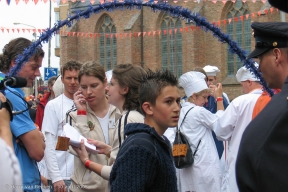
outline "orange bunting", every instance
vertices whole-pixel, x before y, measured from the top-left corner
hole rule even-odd
[[[244,20],[244,16],[242,16],[244,15],[240,16],[240,20],[243,21]]]
[[[249,14],[246,14],[246,20],[248,20],[249,16]]]
[[[60,1],[64,4],[68,3],[70,1],[74,3],[78,0],[50,0],[51,2],[53,1],[53,3],[59,3],[59,1]],[[243,4],[244,3],[248,1],[252,1],[254,4],[257,1],[261,1],[264,5],[267,1],[268,0],[242,0]],[[39,1],[40,0],[22,0],[27,4],[29,2],[34,2],[35,5],[37,5]],[[96,0],[83,0],[79,0],[79,2],[84,3],[87,1],[91,1],[90,2],[92,5],[95,4]],[[222,1],[223,4],[226,4],[228,0],[209,0],[215,4],[219,1]],[[115,0],[99,0],[99,3],[102,4],[106,2],[112,2]],[[190,0],[173,0],[174,3],[177,3],[183,1],[185,3],[186,3]],[[19,0],[15,0],[17,6],[20,1],[21,0]],[[39,2],[44,2],[46,4],[48,0],[42,0]],[[157,4],[158,2],[158,0],[154,0],[153,3]],[[147,3],[149,1],[147,0],[143,0],[143,3]],[[117,2],[124,2],[124,0],[117,0]],[[236,3],[236,0],[230,0],[231,2]],[[163,2],[168,2],[168,0],[163,0]],[[9,1],[6,1],[7,5],[9,5],[8,2]],[[197,2],[197,0],[194,0],[194,2]],[[207,0],[203,0],[206,1],[208,1]],[[1,3],[1,0],[0,1]]]
[[[270,9],[271,14],[272,13],[273,13],[274,8],[272,6]]]

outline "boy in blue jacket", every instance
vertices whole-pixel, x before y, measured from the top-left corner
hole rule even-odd
[[[130,192],[142,192],[146,191],[153,192],[173,192],[177,191],[177,184],[176,173],[172,156],[170,143],[167,138],[163,135],[168,127],[177,127],[180,111],[180,97],[177,78],[170,71],[148,71],[147,74],[139,88],[139,101],[142,108],[143,115],[145,116],[144,124],[140,123],[135,123],[127,124],[125,128],[125,135],[127,136],[120,149],[118,154],[110,176],[111,192]]]

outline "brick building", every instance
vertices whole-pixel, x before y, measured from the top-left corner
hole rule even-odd
[[[103,11],[97,14],[91,15],[89,19],[82,19],[73,22],[73,24],[70,28],[66,27],[61,30],[66,32],[61,35],[60,58],[60,62],[64,63],[70,60],[77,60],[83,62],[90,60],[94,60],[103,65],[107,71],[118,63],[130,63],[143,66],[145,69],[168,68],[174,72],[178,76],[196,67],[203,67],[208,64],[217,66],[221,71],[217,76],[219,81],[223,84],[224,91],[226,92],[231,100],[241,94],[240,84],[236,80],[235,75],[237,71],[242,64],[236,55],[233,55],[228,51],[227,44],[222,44],[215,38],[211,32],[207,32],[196,28],[194,24],[178,18],[172,17],[168,14],[164,12],[153,12],[150,7],[145,7],[141,10],[133,9],[116,10],[112,12]],[[240,0],[235,2],[227,1],[225,4],[220,1],[216,3],[207,0],[198,2],[191,1],[185,2],[181,1],[176,3],[170,0],[167,3],[187,8],[204,17],[210,22],[220,23],[220,27],[222,31],[230,35],[244,49],[249,52],[254,48],[252,33],[250,26],[252,21],[280,21],[280,12],[276,9],[271,13],[270,5],[259,0],[255,2],[248,0],[244,3]],[[82,10],[86,10],[89,2],[84,3],[78,2],[74,3],[70,2],[69,4],[61,5],[59,11],[61,20],[66,19],[67,13],[74,14]],[[86,37],[86,33],[96,34],[96,37]],[[77,32],[73,35],[68,35],[68,32]],[[161,31],[160,36],[157,31]],[[240,19],[236,22],[235,18]],[[79,35],[74,35],[80,32]]]

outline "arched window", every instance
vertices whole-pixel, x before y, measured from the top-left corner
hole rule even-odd
[[[251,21],[250,16],[247,20],[246,18],[246,14],[249,14],[248,8],[246,4],[241,1],[243,0],[238,0],[234,3],[231,3],[231,6],[228,12],[227,17],[229,19],[231,19],[231,23],[227,25],[227,34],[229,34],[231,38],[232,38],[244,49],[249,53],[251,50]],[[233,54],[229,51],[229,47],[228,46],[227,52],[228,74],[228,75],[232,75],[234,76],[237,72],[238,69],[243,66],[243,63],[242,63],[237,55]],[[241,20],[239,16],[244,16],[243,20]],[[236,17],[238,17],[238,21],[233,20]]]
[[[161,38],[161,59],[162,68],[164,69],[168,69],[172,72],[179,77],[182,75],[182,34],[181,34],[179,29],[182,28],[181,22],[179,18],[172,17],[167,14],[166,14],[163,19],[161,25],[161,29],[162,33]]]
[[[99,33],[101,33],[100,42],[99,40],[100,56],[100,61],[101,65],[103,65],[106,71],[109,70],[113,69],[114,65],[115,67],[117,63],[117,43],[115,35],[116,33],[116,28],[112,19],[112,18],[107,15],[105,15],[100,22],[101,23]]]

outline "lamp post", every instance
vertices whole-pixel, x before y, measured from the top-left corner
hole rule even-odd
[[[32,35],[33,35],[34,39],[33,38],[32,42],[35,42],[37,37],[36,33],[37,31],[36,32],[36,27],[28,24],[16,22],[12,23],[15,25],[23,25],[34,28],[35,30]],[[35,97],[37,97],[38,93],[38,85],[37,76],[34,81],[34,85],[35,89],[34,92],[35,90]]]

